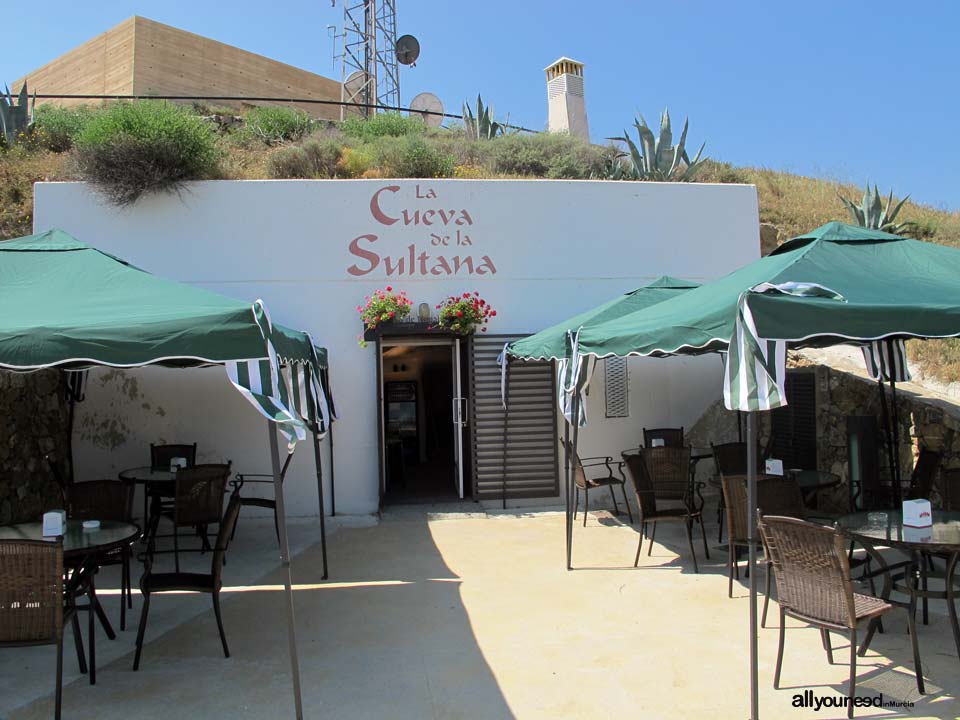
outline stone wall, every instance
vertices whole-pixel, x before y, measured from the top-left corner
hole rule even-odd
[[[815,373],[817,417],[817,460],[819,470],[832,472],[841,478],[841,485],[819,495],[820,508],[829,512],[845,512],[847,507],[849,466],[846,418],[852,415],[872,415],[878,418],[878,427],[882,427],[881,401],[877,382],[857,374],[810,362],[791,353],[790,368],[805,368]],[[901,476],[909,479],[920,446],[943,452],[941,468],[960,468],[960,404],[928,392],[913,384],[898,387],[897,402],[899,425]],[[737,414],[724,408],[721,400],[712,405],[687,433],[687,442],[694,447],[709,447],[710,442],[719,443],[738,440]],[[770,435],[770,413],[761,413],[759,431],[761,448],[767,446]],[[697,479],[706,480],[714,471],[713,462],[703,461],[697,467]],[[891,473],[885,453],[880,462],[882,477],[888,479]],[[936,491],[932,500],[937,503]],[[888,408],[890,396],[887,388]]]
[[[68,413],[63,374],[57,371],[42,371],[33,373],[0,372],[0,524],[39,520],[44,510],[63,506],[60,492],[52,471],[43,457],[48,453],[54,454],[61,477],[69,477]]]

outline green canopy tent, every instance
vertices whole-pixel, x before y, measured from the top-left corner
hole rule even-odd
[[[960,337],[960,250],[839,223],[831,223],[784,243],[770,255],[713,282],[678,297],[609,322],[587,328],[568,340],[568,357],[661,356],[727,351],[722,394],[728,409],[747,411],[748,446],[756,445],[755,412],[785,405],[786,350],[846,344],[861,345],[871,375],[896,379],[906,378],[903,343],[908,338]],[[750,610],[751,718],[758,718],[756,548],[750,542]],[[756,507],[756,455],[748,451],[748,482],[751,507]],[[571,363],[572,389],[584,363]],[[755,514],[749,513],[750,536],[755,537]],[[918,686],[923,675],[917,659]],[[578,393],[573,396],[574,408],[581,402]]]
[[[290,556],[286,530],[277,429],[287,438],[289,451],[312,434],[317,472],[322,537],[325,543],[322,481],[319,442],[335,416],[327,380],[327,353],[313,343],[309,335],[273,323],[260,299],[251,305],[195,287],[156,277],[108,254],[84,244],[58,229],[0,243],[0,304],[8,310],[0,321],[0,369],[25,372],[47,368],[78,370],[96,366],[128,368],[156,365],[178,368],[223,365],[232,383],[267,420],[280,536],[281,561],[284,568],[290,654],[297,718],[303,717],[295,637]]]
[[[568,568],[569,570],[572,539],[572,490],[570,479],[572,460],[566,453],[566,448],[570,441],[570,424],[573,418],[570,400],[572,393],[565,392],[564,381],[569,378],[567,351],[568,336],[589,327],[618,319],[629,314],[665,301],[699,287],[698,283],[664,275],[641,287],[616,297],[597,307],[564,320],[535,334],[508,344],[505,348],[501,362],[503,374],[503,397],[506,398],[506,385],[508,380],[510,359],[527,360],[552,360],[558,367],[559,402],[565,419],[565,503],[567,515],[566,532]],[[582,402],[577,411],[579,421],[573,430],[575,447],[578,428],[585,423],[586,418]],[[592,372],[592,367],[586,369],[579,379],[578,394],[584,390]],[[506,400],[503,407],[508,410]],[[504,492],[504,506],[507,497]]]

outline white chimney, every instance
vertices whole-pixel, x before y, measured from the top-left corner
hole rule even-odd
[[[553,132],[566,132],[589,141],[589,132],[584,95],[583,63],[562,56],[546,68],[548,100],[548,131]]]

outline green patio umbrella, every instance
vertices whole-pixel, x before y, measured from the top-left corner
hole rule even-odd
[[[268,421],[268,425],[287,602],[288,631],[297,716],[302,717],[293,617],[291,574],[276,429],[286,436],[291,453],[296,442],[313,433],[323,536],[323,498],[318,439],[334,416],[326,378],[326,351],[314,345],[308,334],[273,324],[262,301],[247,303],[153,275],[79,241],[61,230],[53,230],[0,243],[0,303],[5,311],[0,319],[0,370],[27,371],[49,368],[72,370],[100,366],[133,368],[149,365],[176,367],[223,365],[232,383]]]
[[[723,390],[727,408],[748,411],[748,444],[756,445],[755,411],[772,409],[787,404],[784,388],[787,349],[851,343],[862,347],[870,374],[895,380],[907,378],[903,344],[906,338],[960,337],[960,250],[834,222],[788,241],[767,256],[716,281],[649,308],[582,330],[568,357],[657,356],[727,351]],[[751,717],[759,715],[757,683],[755,543],[750,543],[751,583],[750,651],[751,659]],[[756,461],[754,452],[747,452],[751,508],[756,506]],[[755,537],[755,515],[749,512],[750,536]]]
[[[531,360],[564,360],[567,356],[567,333],[615,319],[664,301],[698,287],[699,283],[675,278],[664,275],[646,285],[621,295],[597,307],[574,316],[553,325],[535,334],[508,344],[507,354],[515,358]]]

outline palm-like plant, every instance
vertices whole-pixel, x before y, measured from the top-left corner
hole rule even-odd
[[[484,106],[480,95],[478,94],[476,105],[476,115],[467,102],[463,102],[463,120],[466,132],[471,139],[480,140],[491,139],[505,132],[505,126],[493,120],[493,109],[491,105]]]
[[[33,122],[33,109],[35,105],[35,95],[32,103],[28,105],[28,98],[27,83],[23,82],[16,105],[9,88],[5,86],[6,93],[0,93],[0,131],[7,146],[12,146],[21,134],[29,130]]]
[[[868,181],[861,204],[857,205],[852,201],[838,194],[838,196],[858,226],[901,235],[910,233],[917,228],[916,223],[909,221],[897,223],[896,218],[909,196],[904,197],[901,201],[894,206],[892,189],[888,196],[886,206],[884,208],[876,185],[871,189]]]
[[[621,153],[620,157],[627,160],[625,170],[616,172],[623,175],[623,179],[689,182],[705,159],[701,157],[705,144],[701,145],[692,161],[686,152],[685,145],[688,128],[688,119],[685,120],[679,142],[674,146],[669,112],[666,108],[660,117],[659,135],[655,137],[641,114],[634,123],[640,142],[639,146],[631,139],[625,130],[623,136],[608,139],[624,142],[627,146],[629,153]]]

